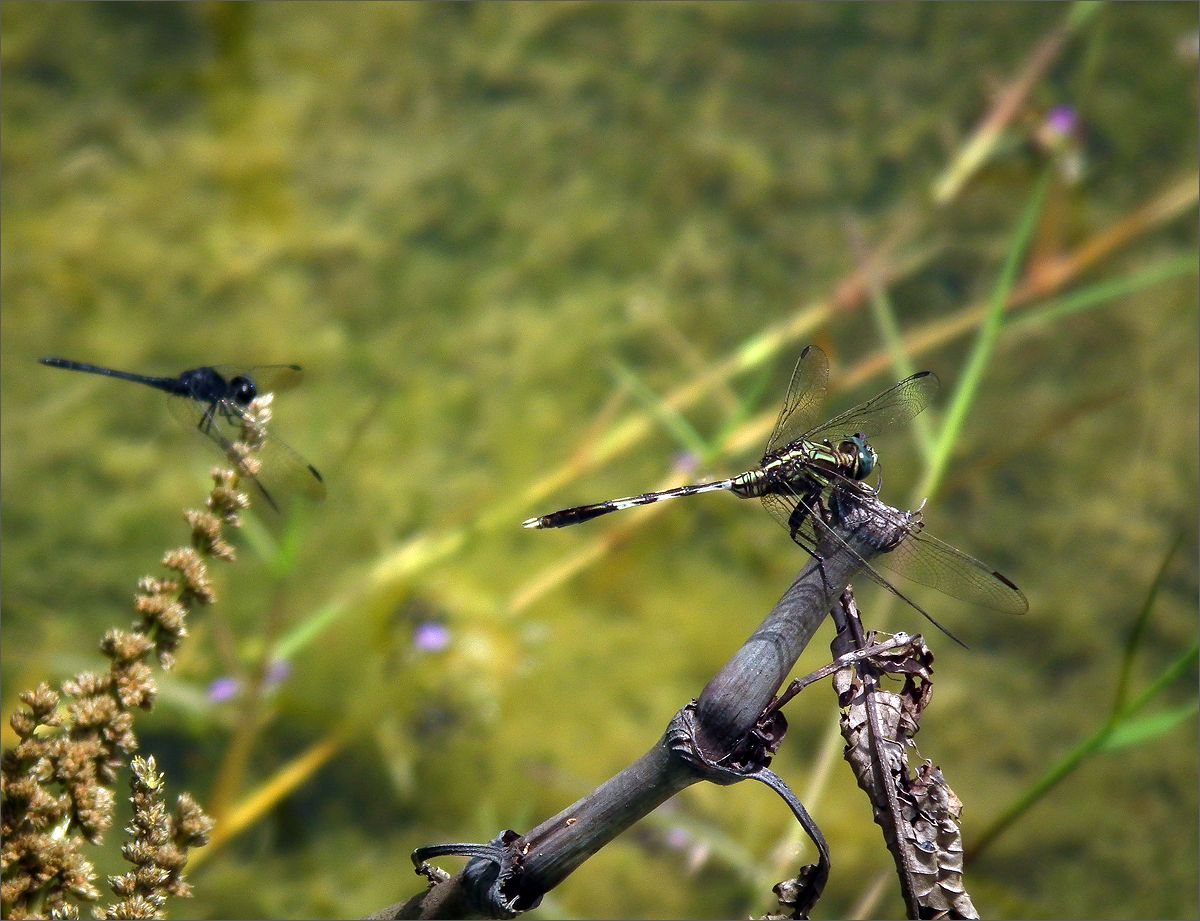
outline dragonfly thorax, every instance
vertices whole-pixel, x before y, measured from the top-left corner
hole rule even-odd
[[[822,474],[829,474],[847,480],[862,481],[872,474],[877,463],[877,454],[862,433],[856,433],[835,446],[829,441],[814,442],[798,441],[777,452],[766,455],[757,471],[752,471],[756,476],[743,475],[747,482],[735,484],[735,491],[747,495],[760,495],[773,491],[772,485],[778,483],[794,484],[815,481],[823,485],[828,481]]]
[[[234,407],[245,409],[258,395],[258,386],[252,376],[240,373],[226,379],[215,367],[204,367],[186,371],[178,378],[178,386],[182,394],[202,404],[224,404],[227,408]]]

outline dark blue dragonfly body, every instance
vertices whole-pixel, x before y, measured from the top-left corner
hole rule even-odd
[[[297,365],[274,365],[243,369],[209,366],[187,370],[175,377],[144,375],[56,357],[40,358],[43,365],[139,383],[167,393],[173,398],[169,404],[172,411],[183,423],[207,436],[226,454],[233,442],[241,439],[241,430],[248,417],[247,408],[257,396],[295,386],[302,377],[302,369]],[[320,472],[279,439],[270,436],[258,451],[264,468],[253,478],[266,501],[278,512],[287,496],[299,493],[319,502],[325,495],[324,482]]]

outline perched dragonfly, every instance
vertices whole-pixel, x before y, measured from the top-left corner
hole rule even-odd
[[[142,384],[170,394],[169,408],[180,421],[207,436],[226,454],[232,442],[239,440],[249,404],[259,395],[289,389],[299,383],[303,372],[299,365],[272,365],[241,369],[222,366],[197,368],[185,371],[176,377],[142,375],[55,357],[44,357],[39,362],[47,366],[95,374]],[[282,441],[269,436],[257,453],[263,462],[262,470],[254,479],[267,502],[277,511],[288,494],[302,494],[318,502],[325,497],[324,481],[318,470]]]
[[[815,418],[826,393],[829,369],[827,357],[816,345],[803,350],[793,373],[783,407],[758,466],[730,478],[570,508],[525,520],[524,528],[558,528],[585,522],[609,513],[679,497],[726,490],[742,498],[758,497],[801,547],[820,561],[818,546],[825,539],[846,543],[829,524],[845,519],[849,509],[874,517],[881,526],[903,536],[892,548],[863,563],[862,571],[937,624],[926,611],[877,572],[876,564],[948,595],[1013,615],[1029,609],[1024,595],[1009,579],[978,560],[924,532],[917,517],[894,510],[875,499],[879,489],[864,482],[876,469],[879,457],[864,432],[874,434],[912,419],[928,405],[940,382],[930,370],[914,374],[871,399],[814,427]]]

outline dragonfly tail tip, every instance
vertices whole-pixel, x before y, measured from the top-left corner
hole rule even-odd
[[[542,518],[538,517],[532,517],[522,522],[522,527],[528,529],[536,529],[542,527]]]

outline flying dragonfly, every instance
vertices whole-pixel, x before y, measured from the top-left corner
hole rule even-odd
[[[297,365],[269,365],[243,369],[220,366],[208,366],[187,370],[175,377],[143,375],[56,357],[44,357],[39,360],[43,365],[136,382],[170,394],[169,408],[180,421],[211,439],[223,453],[228,453],[231,443],[242,439],[241,428],[249,416],[247,407],[258,395],[294,388],[302,378],[302,368]],[[253,479],[267,502],[278,512],[287,495],[301,494],[317,502],[325,498],[325,483],[318,470],[282,441],[269,435],[257,453],[263,462],[262,469]]]
[[[852,547],[845,547],[861,561],[863,572],[939,626],[925,610],[876,571],[876,565],[970,603],[1010,614],[1024,614],[1029,604],[1020,589],[1005,576],[976,559],[926,533],[915,515],[895,511],[877,500],[878,489],[865,482],[876,469],[879,457],[864,432],[875,434],[912,419],[927,407],[940,382],[932,371],[918,372],[867,401],[817,425],[812,425],[827,391],[829,360],[818,346],[808,346],[802,353],[793,372],[786,397],[759,465],[730,478],[564,509],[523,521],[523,528],[557,528],[582,523],[610,513],[680,497],[727,490],[742,498],[757,497],[799,545],[819,561],[818,544],[823,540],[846,543],[829,525],[856,511],[903,538],[867,563]]]

